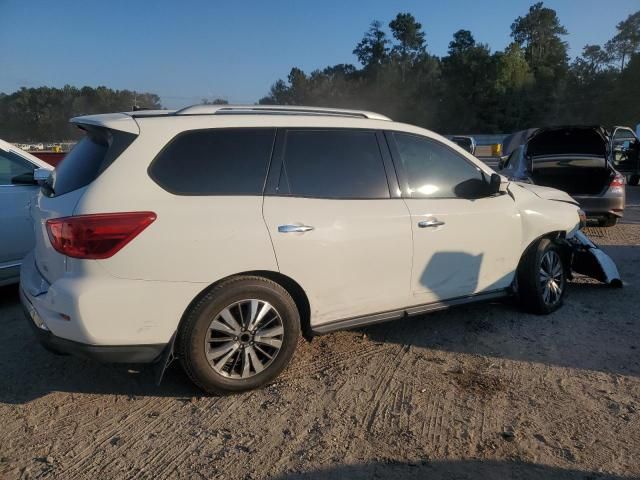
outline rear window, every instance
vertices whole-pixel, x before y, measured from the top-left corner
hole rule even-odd
[[[149,169],[149,176],[165,190],[178,195],[261,195],[263,190],[275,136],[275,129],[219,129],[188,131],[177,136],[164,148],[152,163]]]
[[[86,134],[73,148],[55,168],[50,178],[43,187],[43,191],[50,196],[59,196],[86,186],[97,178],[130,144],[137,137],[132,134],[99,128],[89,128]]]

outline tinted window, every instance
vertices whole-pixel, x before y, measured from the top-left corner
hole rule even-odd
[[[31,163],[12,152],[8,152],[0,150],[0,185],[8,185],[12,184],[12,178],[19,175],[32,172],[35,167]]]
[[[93,181],[127,148],[136,137],[132,134],[100,128],[86,127],[90,128],[83,137],[55,168],[49,180],[44,184],[43,191],[50,196],[58,196],[82,188]]]
[[[387,180],[375,133],[370,131],[346,130],[293,130],[287,132],[284,159],[283,177],[280,183],[280,192],[294,195],[325,198],[389,198],[389,193]]]
[[[165,189],[175,194],[190,195],[244,195],[262,194],[275,134],[275,129],[218,129],[192,131],[181,134],[171,141],[153,162],[149,171],[152,178]]]
[[[394,137],[402,165],[406,173],[408,182],[408,194],[412,197],[441,198],[468,198],[480,195],[486,186],[479,169],[467,161],[455,152],[444,145],[426,138],[408,134],[394,133]]]

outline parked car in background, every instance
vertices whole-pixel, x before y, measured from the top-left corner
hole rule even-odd
[[[25,260],[21,275],[21,298],[30,324],[41,341],[51,349],[117,362],[166,362],[176,354],[190,378],[206,392],[232,392],[258,387],[275,378],[288,365],[301,335],[310,336],[438,310],[460,304],[509,296],[517,292],[524,309],[543,315],[560,308],[570,272],[571,242],[579,238],[582,219],[576,202],[559,190],[508,182],[468,152],[435,133],[368,112],[307,107],[202,105],[175,111],[144,111],[79,117],[72,120],[87,136],[73,149],[42,188],[33,211],[37,247]]]
[[[32,155],[0,139],[0,286],[12,283],[16,283],[19,279],[19,272],[23,257],[34,247],[33,226],[29,211],[29,207],[39,188],[38,181],[41,181],[49,175],[51,167]]]
[[[476,147],[476,143],[474,138],[470,136],[454,136],[450,138],[451,141],[473,155],[475,155]]]
[[[567,192],[573,198],[578,201],[588,218],[595,220],[602,226],[613,226],[623,214],[625,202],[625,177],[613,168],[614,155],[610,136],[604,128],[596,126],[568,126],[536,129],[527,139],[525,143],[516,148],[506,159],[501,160],[499,167],[500,173],[515,181],[551,187]]]

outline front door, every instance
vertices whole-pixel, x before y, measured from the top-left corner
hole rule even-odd
[[[280,272],[297,281],[309,297],[313,327],[338,320],[384,312],[405,307],[408,299],[411,267],[411,227],[407,208],[403,200],[391,196],[383,158],[376,132],[369,130],[345,129],[291,129],[279,132],[272,168],[277,181],[274,191],[265,195],[263,211],[265,221],[273,243]],[[389,158],[387,168],[392,168]]]
[[[515,203],[509,195],[488,196],[486,178],[488,174],[460,153],[435,139],[404,133],[395,132],[387,134],[401,179],[401,188],[410,213],[413,238],[413,255],[411,283],[411,304],[416,305],[447,300],[507,288],[513,280],[520,253],[521,239],[521,222]]]
[[[37,185],[27,185],[14,183],[12,179],[19,175],[33,172],[34,166],[14,153],[0,150],[0,283],[4,279],[16,276],[23,257],[33,248],[34,240],[33,228],[29,212],[30,203],[37,191]]]

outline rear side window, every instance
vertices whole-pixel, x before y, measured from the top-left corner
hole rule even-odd
[[[57,166],[43,188],[44,193],[50,196],[59,196],[86,186],[97,178],[131,143],[136,137],[135,135],[118,131],[112,131],[102,128],[87,127],[86,134],[63,159]]]
[[[422,137],[409,134],[395,133],[393,134],[402,166],[407,176],[409,196],[413,198],[472,198],[481,193],[485,184],[479,168],[468,162],[457,153],[441,143]]]
[[[174,138],[161,152],[150,166],[149,173],[153,180],[169,192],[180,195],[262,195],[275,135],[275,129],[214,129],[190,131],[183,133]]]
[[[385,171],[375,132],[362,130],[289,130],[286,135],[283,170],[279,188],[279,193],[305,197],[367,199],[389,198],[389,190]]]

